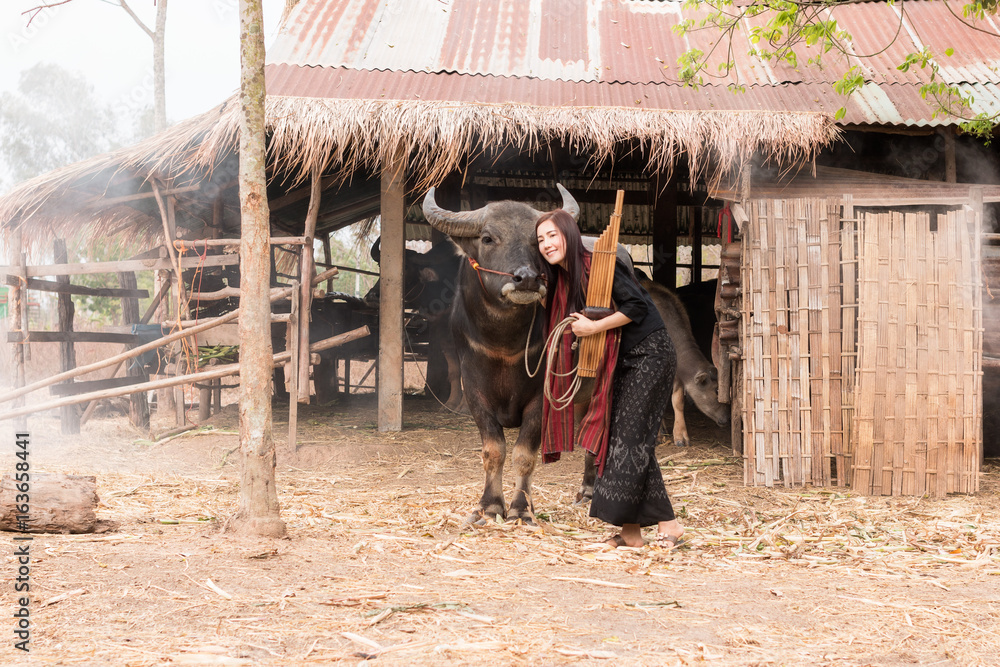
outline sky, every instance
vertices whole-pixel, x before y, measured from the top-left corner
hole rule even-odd
[[[59,0],[0,0],[0,92],[15,90],[22,71],[44,60],[82,74],[94,85],[97,95],[105,102],[118,108],[139,109],[152,105],[152,41],[114,0],[72,0],[66,4],[45,9],[29,24],[24,11]],[[170,0],[168,5],[165,52],[167,117],[173,123],[212,108],[238,90],[240,73],[238,0]],[[274,41],[284,0],[263,0],[266,47]],[[151,29],[155,24],[155,0],[129,0],[130,6]]]

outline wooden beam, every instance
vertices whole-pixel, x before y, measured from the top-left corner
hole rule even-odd
[[[275,198],[269,202],[269,211],[272,213],[307,198],[312,196],[313,185],[311,182],[309,187],[303,187],[293,191],[281,197]],[[331,176],[321,180],[320,189],[324,190],[336,183],[339,177]]]
[[[30,384],[0,395],[0,403],[11,400],[35,390],[107,367],[124,360],[130,359],[173,342],[234,320],[239,317],[240,310],[236,309],[227,314],[186,330],[179,331],[106,359],[45,379]],[[286,289],[281,291],[282,295],[287,296],[292,290]],[[272,295],[272,300],[279,298]]]
[[[64,264],[60,265],[31,265],[25,267],[28,277],[96,274],[132,271],[173,270],[174,266],[169,259],[158,258],[153,259]],[[238,255],[223,254],[204,257],[186,257],[180,260],[180,268],[212,267],[233,265],[239,262]],[[6,271],[0,267],[0,276],[6,281],[8,276],[18,276],[17,270],[12,267],[6,267]]]
[[[377,428],[381,432],[400,431],[402,426],[403,362],[403,283],[405,240],[405,178],[403,156],[399,154],[395,161],[383,167],[381,186],[381,239],[379,329],[378,398]]]
[[[30,290],[72,295],[108,297],[116,298],[149,298],[148,290],[130,290],[115,288],[95,288],[87,286],[70,284],[66,281],[51,281],[34,278],[28,278],[26,287]],[[3,279],[7,285],[17,285],[19,281],[14,276],[8,275]]]
[[[7,332],[7,342],[12,343],[30,342],[35,343],[51,343],[55,342],[62,343],[81,342],[104,343],[134,344],[140,340],[137,335],[108,332],[80,331],[29,331],[26,337],[23,332],[17,331]]]
[[[218,367],[214,370],[169,378],[118,388],[99,391],[61,399],[46,403],[0,413],[0,421],[19,418],[25,415],[83,402],[126,395],[138,391],[147,391],[210,380],[240,373],[240,364],[233,364]],[[313,344],[310,349],[316,352],[338,346],[368,335],[370,331],[366,325],[357,329],[324,340]],[[286,351],[273,356],[273,364],[282,363],[290,358],[290,352]]]
[[[60,396],[75,395],[95,391],[138,384],[146,381],[144,377],[140,376],[126,376],[122,377],[115,377],[97,380],[75,382],[71,381],[65,384],[54,385],[49,388],[51,394]]]
[[[153,191],[148,192],[109,198],[99,196],[84,205],[89,208],[105,208],[116,205],[147,199],[153,198],[157,195]],[[159,194],[164,196],[184,193],[194,191],[200,189],[201,184],[163,190]]]
[[[139,324],[147,324],[152,316],[156,311],[169,290],[170,282],[168,281],[158,290],[152,301],[143,315],[139,320]],[[145,428],[149,428],[149,407],[147,400],[145,410],[145,418],[143,418],[143,412],[141,404],[136,401],[135,408],[136,425],[145,424]],[[85,407],[81,419],[81,426],[87,422],[97,405],[97,402],[92,402]],[[114,363],[114,367],[108,377],[115,377],[125,359],[123,358]]]

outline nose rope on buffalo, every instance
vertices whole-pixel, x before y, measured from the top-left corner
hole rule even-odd
[[[482,281],[482,277],[480,272],[484,272],[516,278],[514,274],[511,273],[493,270],[483,267],[474,259],[472,257],[468,257],[469,264],[476,272],[482,288],[485,292],[485,287]]]

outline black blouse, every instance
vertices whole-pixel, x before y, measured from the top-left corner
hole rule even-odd
[[[612,287],[612,298],[616,309],[630,318],[630,322],[621,327],[621,334],[619,356],[623,355],[653,332],[666,327],[650,296],[634,277],[633,272],[620,261],[616,261],[614,279]]]

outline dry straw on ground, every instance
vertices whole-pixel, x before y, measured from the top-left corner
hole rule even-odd
[[[985,470],[982,493],[939,500],[871,498],[813,488],[798,491],[744,488],[741,467],[718,441],[723,434],[696,417],[692,422],[694,446],[683,451],[665,443],[660,450],[663,472],[686,530],[687,543],[671,551],[654,546],[612,550],[598,544],[610,532],[573,501],[582,464],[577,454],[538,470],[535,480],[536,527],[493,523],[473,529],[463,522],[482,492],[476,438],[469,419],[440,413],[426,401],[410,399],[403,434],[377,434],[371,402],[360,400],[299,413],[307,447],[279,464],[280,503],[290,536],[288,540],[236,540],[217,532],[215,525],[235,510],[237,490],[235,415],[217,416],[213,429],[193,432],[161,445],[138,441],[121,422],[98,422],[79,440],[44,434],[40,425],[33,445],[38,468],[99,474],[102,517],[122,522],[114,535],[40,536],[33,545],[33,600],[50,602],[34,610],[32,656],[40,664],[274,664],[501,664],[798,665],[997,664],[1000,609],[995,592],[1000,581],[1000,473],[995,465]],[[5,661],[19,658],[4,648]]]

